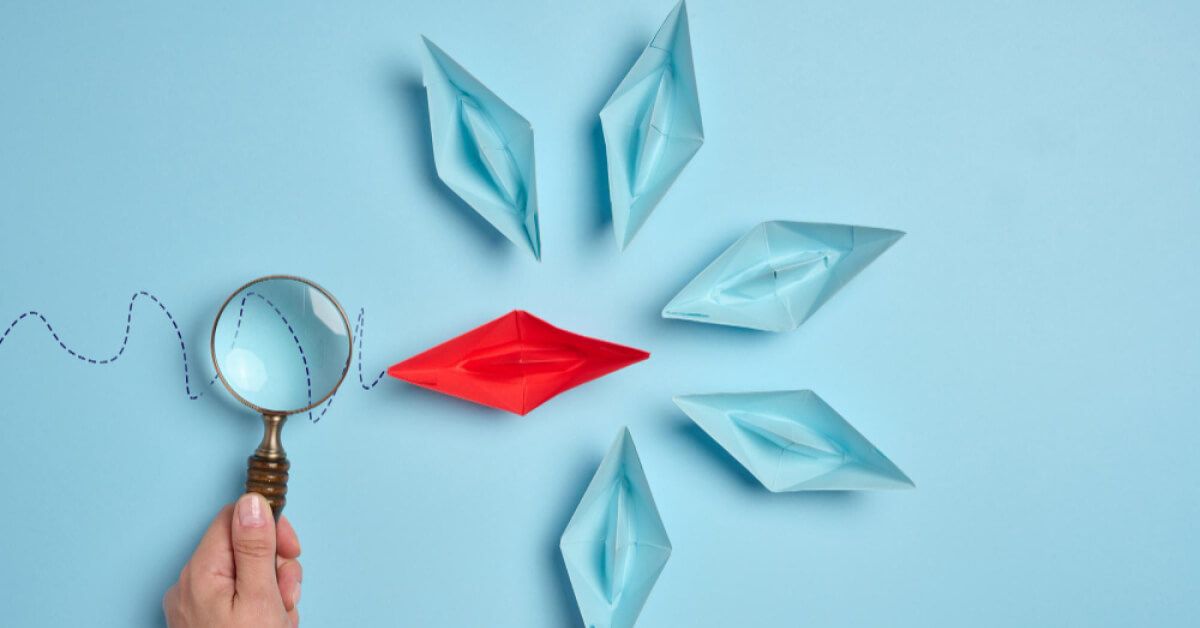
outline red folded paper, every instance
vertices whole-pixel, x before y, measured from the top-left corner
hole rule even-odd
[[[390,367],[387,373],[393,377],[446,394],[522,415],[526,414],[557,394],[649,357],[645,351],[575,334],[555,327],[527,312],[517,310]]]

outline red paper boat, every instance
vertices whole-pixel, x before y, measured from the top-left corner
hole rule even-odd
[[[526,414],[557,394],[649,357],[647,352],[572,333],[555,327],[525,311],[514,311],[389,368],[387,373],[396,378],[443,393],[522,415]]]

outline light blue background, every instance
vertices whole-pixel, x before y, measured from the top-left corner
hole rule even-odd
[[[275,271],[311,276],[367,318],[364,365],[368,374],[516,307],[572,330],[651,350],[651,360],[572,391],[521,419],[387,380],[368,393],[353,378],[320,424],[294,419],[284,438],[294,464],[289,510],[304,543],[306,625],[572,627],[579,620],[557,552],[557,538],[619,425],[631,426],[675,550],[638,626],[1190,626],[1200,621],[1199,461],[1200,253],[1200,8],[1185,2],[830,3],[693,1],[689,7],[707,142],[626,253],[618,255],[605,211],[597,111],[673,5],[669,2],[529,2],[120,4],[4,1],[0,14],[0,322],[34,308],[79,352],[108,355],[119,348],[130,295],[143,288],[162,298],[181,326],[193,372],[210,374],[203,342],[219,302],[246,279]],[[173,327],[149,299],[137,300],[128,350],[114,365],[88,366],[60,350],[37,321],[24,320],[0,347],[0,624],[138,626],[160,623],[159,601],[217,507],[235,497],[260,429],[257,418],[219,394],[188,401]],[[659,309],[693,274],[750,227],[766,218],[832,221],[902,229],[910,233],[794,334],[769,335],[659,319]],[[669,401],[677,393],[812,387],[916,480],[915,492],[769,495],[704,438]],[[544,262],[536,264],[467,211],[434,177],[417,53],[424,32],[535,124]]]

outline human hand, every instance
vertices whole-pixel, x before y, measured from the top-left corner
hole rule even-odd
[[[262,496],[251,492],[220,511],[201,540],[195,552],[181,571],[179,579],[165,594],[162,605],[170,628],[295,628],[300,620],[295,606],[299,601],[302,570],[297,559],[300,553],[298,537],[285,516],[275,523],[270,506]]]

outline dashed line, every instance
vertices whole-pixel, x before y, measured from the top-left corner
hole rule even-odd
[[[386,375],[386,370],[381,370],[377,376],[368,384],[364,378],[363,369],[363,347],[365,327],[365,309],[360,308],[356,320],[354,331],[354,336],[357,340],[358,351],[356,356],[358,381],[362,390],[367,391],[373,390]],[[337,392],[325,403],[319,414],[314,417],[311,410],[308,417],[315,423],[320,421],[329,410],[341,389]]]
[[[204,391],[193,391],[186,345],[179,327],[174,317],[158,297],[146,291],[138,291],[131,297],[128,308],[124,335],[118,349],[111,357],[103,358],[90,357],[71,348],[61,339],[58,333],[44,315],[34,310],[24,312],[12,321],[0,337],[0,347],[15,327],[27,318],[34,317],[41,321],[60,348],[73,357],[88,364],[105,365],[116,362],[126,351],[132,328],[133,312],[134,305],[140,297],[146,297],[155,303],[165,315],[171,324],[178,340],[183,364],[185,391],[189,399],[195,400],[203,396]],[[214,376],[208,383],[210,387],[218,379]]]
[[[252,291],[245,293],[240,301],[238,317],[236,322],[233,343],[237,340],[244,314],[246,301],[251,297],[256,297],[262,300],[275,312],[282,322],[286,326],[296,345],[305,370],[308,405],[312,405],[312,378],[308,360],[297,334],[288,319],[272,301],[263,295]],[[313,418],[310,410],[309,417]]]
[[[358,348],[357,357],[357,365],[358,377],[361,388],[366,391],[372,390],[382,379],[386,374],[386,370],[381,370],[370,384],[365,383],[363,372],[362,357],[363,359],[363,346],[365,331],[365,310],[360,308],[355,325],[354,335],[357,339]]]
[[[95,365],[106,365],[114,363],[125,354],[132,331],[134,307],[139,298],[145,297],[157,305],[170,323],[178,341],[183,369],[185,392],[189,400],[198,400],[205,394],[205,390],[193,390],[192,372],[189,363],[186,343],[177,321],[162,301],[156,296],[146,291],[138,291],[133,294],[127,307],[124,333],[117,351],[109,357],[99,358],[82,353],[67,345],[45,315],[33,309],[20,314],[11,322],[0,336],[1,347],[15,328],[25,320],[35,318],[40,320],[57,345],[69,355],[85,363]],[[249,292],[242,299],[239,305],[239,314],[234,339],[239,334],[246,301],[251,296],[260,298],[272,308],[288,328],[296,343],[305,369],[310,403],[312,398],[312,388],[311,369],[297,334],[280,310],[268,299],[260,294]],[[365,309],[360,309],[357,316],[354,332],[357,337],[357,373],[361,390],[368,391],[374,389],[387,373],[383,370],[368,383],[363,372],[363,339],[365,328]],[[307,412],[311,421],[318,422],[326,415],[336,397],[335,393],[315,416],[313,411]],[[217,380],[215,374],[207,383],[210,388]]]

